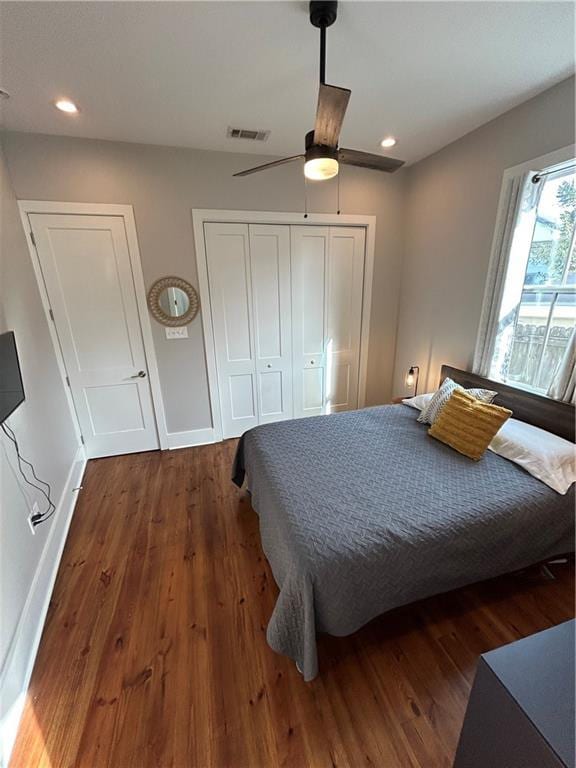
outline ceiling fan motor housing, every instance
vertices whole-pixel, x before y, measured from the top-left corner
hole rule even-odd
[[[315,131],[314,130],[307,132],[305,139],[305,155],[306,161],[320,157],[325,158],[329,157],[330,158],[338,159],[339,152],[338,148],[314,143],[314,137]]]
[[[310,3],[310,20],[313,26],[323,29],[330,26],[336,21],[337,15],[337,8],[338,4],[336,0],[312,0]]]

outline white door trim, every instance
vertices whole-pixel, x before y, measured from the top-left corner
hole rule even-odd
[[[365,406],[367,373],[375,241],[376,217],[365,215],[310,213],[305,217],[302,213],[205,209],[192,209],[192,216],[201,306],[206,310],[202,312],[202,326],[205,349],[215,442],[222,440],[222,424],[218,383],[214,337],[212,322],[206,251],[204,237],[204,223],[215,223],[271,224],[341,226],[362,226],[366,231],[364,285],[363,289],[358,402],[360,408]]]
[[[169,443],[159,377],[158,365],[155,351],[145,289],[133,209],[132,205],[59,202],[18,200],[21,219],[33,267],[65,391],[78,439],[81,433],[70,389],[66,384],[66,370],[55,326],[51,319],[49,298],[45,287],[39,260],[31,234],[29,214],[46,214],[119,216],[123,218],[127,238],[134,283],[137,306],[147,364],[160,449],[170,448]]]

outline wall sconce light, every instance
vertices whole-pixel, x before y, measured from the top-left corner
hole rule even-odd
[[[414,386],[414,397],[417,393],[419,374],[419,366],[411,366],[406,376],[405,382],[406,386],[410,387]]]

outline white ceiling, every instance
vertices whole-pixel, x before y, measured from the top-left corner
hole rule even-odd
[[[2,2],[0,6],[1,84],[12,96],[1,105],[6,129],[221,150],[277,155],[302,152],[304,133],[313,127],[317,91],[319,32],[308,23],[307,2]],[[386,154],[414,162],[570,75],[574,69],[574,8],[571,2],[354,2],[340,3],[338,21],[328,32],[327,82],[353,89],[340,145],[377,153],[382,136],[396,134],[400,143]],[[226,138],[226,127],[231,125],[272,131],[266,144]],[[51,102],[65,95],[79,104],[82,114],[72,118],[56,111]]]

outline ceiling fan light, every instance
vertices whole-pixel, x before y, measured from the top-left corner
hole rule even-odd
[[[338,162],[335,158],[327,157],[318,157],[306,161],[304,168],[305,177],[311,180],[326,180],[332,178],[338,174],[339,170],[339,166]]]

